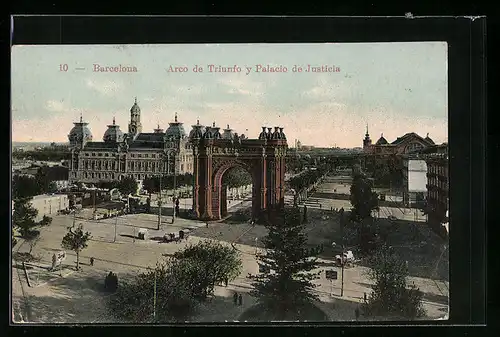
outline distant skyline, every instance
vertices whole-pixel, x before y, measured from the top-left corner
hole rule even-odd
[[[290,147],[297,138],[302,144],[320,147],[361,147],[367,124],[374,143],[382,133],[389,142],[410,131],[425,137],[427,133],[437,144],[448,141],[447,46],[444,42],[416,42],[412,43],[320,44],[251,44],[172,45],[12,46],[12,140],[19,142],[67,142],[67,135],[81,114],[92,132],[94,141],[102,141],[102,136],[114,117],[123,131],[127,131],[131,107],[136,96],[140,107],[143,132],[153,132],[157,125],[166,130],[176,111],[188,134],[198,118],[203,126],[215,123],[222,128],[228,126],[252,138],[257,137],[263,127],[283,126]],[[229,67],[239,66],[242,72],[210,72],[209,65]],[[305,72],[308,66],[329,66],[331,72]],[[263,72],[268,64],[289,72]],[[170,67],[187,67],[188,72],[167,72]],[[192,72],[196,64],[204,68],[204,73]],[[119,67],[122,72],[111,72],[104,67]],[[294,65],[303,66],[303,72],[293,72]]]

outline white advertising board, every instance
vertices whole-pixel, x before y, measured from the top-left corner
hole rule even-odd
[[[426,183],[427,185],[427,166],[425,160],[409,160],[408,165],[408,192],[426,192],[427,190]]]

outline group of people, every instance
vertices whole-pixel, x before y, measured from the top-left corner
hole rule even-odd
[[[235,306],[242,306],[242,295],[237,293],[238,292],[234,292],[233,297],[233,302]]]

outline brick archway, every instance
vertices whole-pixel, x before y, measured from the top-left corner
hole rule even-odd
[[[263,212],[282,203],[285,191],[284,187],[285,159],[287,147],[286,139],[239,139],[235,140],[227,139],[211,139],[201,138],[192,140],[193,144],[194,165],[193,204],[193,210],[197,218],[205,220],[216,220],[221,219],[225,212],[226,206],[220,204],[226,201],[226,192],[222,187],[222,179],[225,172],[234,167],[240,167],[246,170],[252,176],[252,216],[256,219],[260,217]]]

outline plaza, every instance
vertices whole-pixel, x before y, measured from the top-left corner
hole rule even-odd
[[[60,272],[49,272],[45,269],[50,266],[52,254],[61,250],[61,239],[74,221],[72,216],[59,215],[54,217],[51,226],[42,229],[41,238],[32,251],[39,261],[28,264],[29,286],[22,268],[18,262],[13,261],[13,304],[16,320],[50,323],[57,322],[105,323],[115,321],[108,313],[105,305],[106,295],[102,290],[105,276],[111,271],[117,274],[120,282],[129,280],[139,273],[154,266],[188,244],[207,239],[216,240],[235,247],[240,253],[244,269],[238,278],[225,287],[216,287],[215,298],[199,307],[196,316],[191,319],[200,322],[237,320],[243,311],[255,304],[255,299],[248,294],[252,286],[246,275],[259,273],[255,255],[262,247],[261,239],[268,231],[261,225],[252,226],[248,223],[227,223],[223,221],[211,222],[206,228],[206,222],[176,218],[172,225],[172,216],[163,216],[161,228],[157,230],[158,214],[133,214],[98,221],[76,218],[76,224],[82,223],[85,230],[92,232],[92,238],[87,248],[80,253],[81,271],[74,272],[76,257],[74,252],[66,251],[67,257]],[[341,284],[340,269],[334,265],[334,251],[330,249],[332,242],[339,242],[339,215],[331,211],[331,207],[348,209],[349,201],[319,198],[313,194],[308,200],[308,221],[306,229],[310,245],[323,244],[326,248],[319,260],[322,272],[315,290],[321,300],[316,305],[323,310],[331,320],[354,320],[354,310],[363,300],[364,294],[370,292],[370,284],[366,274],[368,269],[362,261],[344,270],[343,297],[340,296]],[[427,319],[436,319],[445,315],[448,309],[448,284],[446,271],[437,271],[447,265],[447,257],[434,248],[432,234],[422,225],[403,220],[399,226],[411,227],[418,246],[403,245],[399,248],[402,255],[409,260],[410,281],[420,288],[424,295],[424,306],[427,312]],[[185,242],[178,243],[162,243],[159,239],[166,233],[178,233],[179,230],[188,230],[190,234]],[[234,307],[231,298],[234,291],[243,294],[243,306]],[[338,270],[339,279],[332,282],[326,279],[324,271],[328,269]],[[322,195],[333,191],[327,180],[318,187],[316,194]],[[136,238],[139,228],[147,229],[149,240],[140,240]],[[20,241],[13,252],[28,251],[28,244]],[[239,207],[250,207],[250,202],[246,199]],[[95,259],[94,266],[89,265],[90,256]],[[237,202],[228,207],[237,207]],[[428,240],[423,245],[418,242]]]

